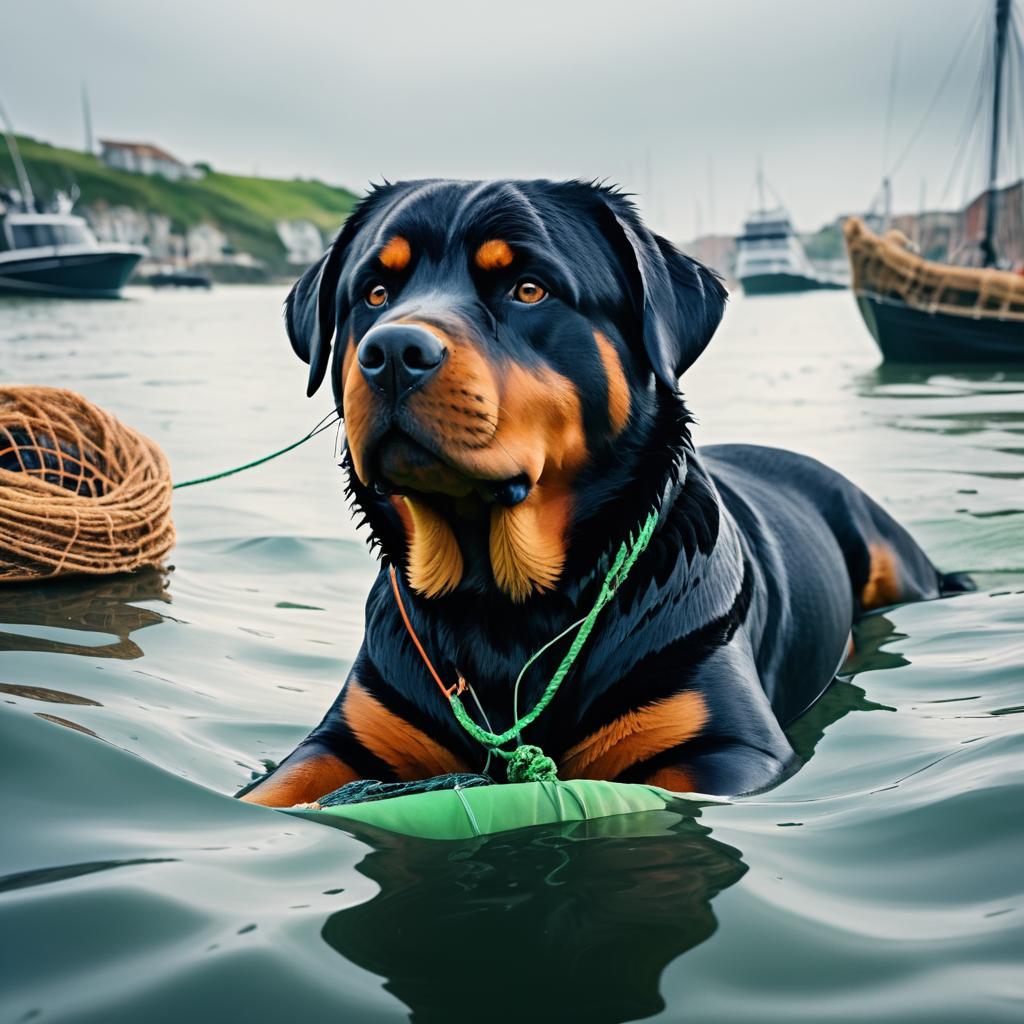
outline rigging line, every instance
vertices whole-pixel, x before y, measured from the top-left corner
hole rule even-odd
[[[975,17],[971,26],[963,36],[950,61],[935,93],[932,98],[921,119],[901,153],[883,176],[891,178],[895,175],[912,151],[914,146],[939,102],[968,44],[978,34],[978,30],[984,19],[985,10],[979,10]]]
[[[783,210],[792,227],[792,218],[789,210],[780,193],[769,180],[765,177],[764,182],[775,201],[777,207]],[[794,227],[794,233],[798,233]]]
[[[1005,179],[1009,185],[1017,165],[1017,154],[1019,139],[1014,137],[1014,127],[1018,123],[1019,111],[1019,99],[1013,86],[1018,80],[1018,57],[1014,35],[1015,25],[1011,22],[1008,28],[1008,35],[1004,65],[1006,91],[1002,121],[1002,140],[1000,164],[1004,170]]]
[[[1010,168],[1012,176],[1019,178],[1024,168],[1024,98],[1020,95],[1024,87],[1024,15],[1019,8],[1014,7],[1010,34],[1012,43],[1006,56],[1013,56],[1014,68],[1008,79],[1008,92],[1013,108],[1013,116],[1007,126],[1007,138],[1012,141],[1013,151]]]
[[[882,170],[884,179],[888,157],[894,109],[896,87],[901,46],[901,34],[897,33],[894,43],[886,108],[885,129],[883,143]]]
[[[957,140],[954,161],[941,196],[940,206],[945,202],[958,176],[971,141],[977,132],[983,130],[981,115],[987,99],[987,84],[991,76],[991,56],[984,59],[977,74],[972,93],[974,97],[973,107],[968,109]],[[969,174],[965,186],[965,193],[970,188]]]

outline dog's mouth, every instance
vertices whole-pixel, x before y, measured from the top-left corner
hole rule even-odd
[[[526,472],[495,480],[472,476],[400,429],[393,428],[382,437],[369,454],[368,464],[371,468],[371,482],[376,492],[384,494],[401,494],[442,495],[458,499],[476,496],[486,504],[498,504],[509,509],[525,500],[532,489],[532,483]]]

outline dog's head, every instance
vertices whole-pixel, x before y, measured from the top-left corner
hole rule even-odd
[[[286,303],[286,326],[295,352],[310,366],[308,394],[315,392],[328,372],[346,422],[352,489],[388,556],[404,564],[412,587],[429,598],[466,588],[478,592],[496,587],[515,602],[558,586],[574,530],[617,498],[610,481],[627,479],[617,469],[625,450],[635,454],[649,436],[659,403],[675,395],[678,377],[704,350],[723,314],[725,292],[715,275],[645,228],[628,200],[610,189],[579,182],[465,182],[437,180],[402,183],[375,189],[354,211],[329,251],[295,285]]]

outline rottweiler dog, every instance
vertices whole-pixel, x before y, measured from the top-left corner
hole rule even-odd
[[[520,737],[555,759],[560,777],[647,782],[675,791],[735,795],[765,789],[797,767],[783,728],[821,695],[847,655],[856,617],[885,605],[934,598],[967,583],[941,575],[905,530],[856,486],[812,458],[767,447],[725,444],[695,450],[678,379],[707,346],[724,312],[726,292],[718,277],[645,227],[628,198],[613,189],[583,182],[425,180],[377,187],[359,204],[324,257],[297,282],[286,301],[286,327],[294,350],[309,366],[308,395],[329,375],[347,431],[345,464],[350,499],[369,527],[383,567],[367,599],[365,637],[342,691],[321,722],[275,771],[243,792],[243,799],[277,807],[309,802],[353,780],[405,781],[486,768],[488,752],[460,726],[426,663],[449,685],[464,679],[473,698],[464,704],[478,723],[499,734],[515,721],[513,691],[525,661],[590,611],[614,551],[654,510],[658,517],[652,540],[610,602],[551,705]],[[520,714],[536,702],[573,637],[571,629],[529,668],[516,695]]]

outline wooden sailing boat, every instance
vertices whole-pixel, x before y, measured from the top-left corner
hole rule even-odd
[[[991,108],[991,135],[984,235],[978,243],[981,267],[958,266],[922,259],[901,232],[891,231],[879,238],[858,217],[847,220],[844,229],[855,297],[867,326],[888,362],[987,362],[1024,363],[1024,275],[999,268],[995,246],[997,198],[996,185],[1000,152],[1004,70],[1008,35],[1011,29],[1012,0],[996,0],[995,58]]]

